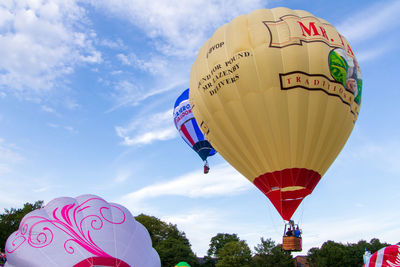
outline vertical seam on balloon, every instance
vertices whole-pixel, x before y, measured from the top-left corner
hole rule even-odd
[[[271,172],[271,175],[278,185],[279,187],[279,192],[280,206],[280,210],[278,211],[282,218],[283,210],[283,202],[281,190],[282,186],[282,178],[280,174],[281,172],[280,173],[281,170],[278,172],[275,171]],[[283,141],[279,138],[281,138],[281,130],[278,126],[279,130],[279,133],[277,134],[273,134],[275,140]],[[275,13],[271,10],[271,14],[274,21],[276,18]],[[277,152],[276,156],[278,157],[278,162],[280,161],[279,158],[280,158],[279,153],[279,148],[275,151]],[[275,102],[273,102],[274,108],[277,112],[278,108],[276,106]],[[281,61],[281,63],[283,59],[282,56],[281,51],[280,49]],[[277,144],[278,148],[282,146]],[[276,177],[278,173],[280,177]],[[278,168],[280,168],[279,166],[279,162],[278,164]],[[271,123],[271,128],[272,126],[272,121]],[[278,35],[279,37],[279,33],[278,31]],[[278,143],[281,144],[281,142]]]
[[[135,223],[134,225],[135,229],[130,232],[131,234],[129,241],[127,244],[130,244],[131,240],[132,240],[136,237],[136,233],[138,229],[138,225],[141,224],[140,222],[136,221],[136,220],[132,214],[129,216],[132,216]],[[125,246],[125,248],[124,253],[120,253],[124,255],[125,255],[125,252],[128,251],[129,247],[130,246]],[[119,258],[118,256],[118,259],[122,259],[121,255]],[[149,236],[150,240],[151,240],[151,236],[150,238]],[[152,245],[152,240],[151,243]],[[150,236],[150,234],[148,235]]]
[[[300,119],[299,116],[302,113],[298,110],[302,107],[300,105],[301,99],[300,101],[301,95],[297,94],[295,97],[296,104],[297,110],[293,111],[296,113],[296,117],[294,122],[292,122],[294,126],[296,129],[296,133],[294,136],[295,140],[294,141],[295,146],[296,144],[295,153],[293,152],[293,148],[290,152],[295,154],[291,156],[291,161],[293,158],[294,162],[291,162],[291,167],[296,169],[297,170],[296,175],[293,176],[293,171],[291,171],[291,175],[293,183],[293,184],[297,185],[300,174],[300,169],[297,169],[304,167],[299,164],[300,161],[298,157],[300,149],[302,142],[299,142],[299,138],[301,128],[299,124]],[[289,116],[289,125],[291,125],[291,116]],[[294,15],[298,15],[296,11],[293,11]],[[304,144],[303,146],[303,151],[304,149]],[[286,71],[283,72],[286,73]]]
[[[323,150],[327,151],[326,149],[327,139],[329,140],[330,133],[332,133],[332,131],[331,130],[335,128],[335,124],[332,124],[332,122],[330,126],[328,122],[334,121],[326,117],[328,112],[328,107],[330,106],[328,101],[330,96],[325,96],[324,99],[324,104],[325,108],[323,109],[324,115],[324,119],[320,127],[319,128],[319,137],[316,143],[316,146],[314,150],[314,154],[311,158],[311,166],[314,166],[315,171],[320,170],[322,163],[321,165],[322,160],[319,161],[320,163],[318,164],[318,159],[321,155],[322,154],[317,152]],[[325,136],[321,136],[322,133],[325,128],[327,128]],[[332,111],[330,117],[334,114],[336,113]],[[329,151],[328,153],[325,155],[329,155]]]
[[[191,120],[192,125],[198,141],[204,140],[205,138],[202,133],[196,121],[193,116],[193,118]]]
[[[333,158],[332,165],[333,163],[346,143],[349,136],[353,129],[352,127],[347,135],[347,138],[344,138],[342,143],[343,143],[341,147],[337,147],[337,151],[335,151],[336,156]],[[341,123],[334,129],[343,129],[346,121],[346,116],[342,116],[342,118]],[[332,140],[330,144],[324,147],[335,147],[335,143],[337,146],[337,138],[332,138]],[[325,158],[322,160],[321,161],[321,167],[327,164],[325,163],[329,158],[329,154],[326,154]],[[330,166],[326,169],[327,170]],[[332,149],[331,149],[332,151],[334,150]],[[354,128],[354,123],[353,126]],[[338,135],[333,135],[336,136]]]
[[[343,138],[342,139],[341,137],[342,141],[341,147],[337,147],[335,152],[334,148],[338,141],[338,138],[333,138],[332,137],[331,141],[328,145],[331,147],[330,151],[334,152],[335,156],[332,160],[331,164],[329,164],[328,168],[323,168],[323,166],[327,166],[326,161],[328,161],[330,157],[329,155],[333,153],[327,153],[324,158],[320,161],[318,168],[322,170],[321,172],[324,173],[335,160],[346,143],[348,138],[352,131],[354,127],[354,121],[353,123],[347,134],[347,137]],[[341,129],[343,129],[346,127],[342,127],[345,125],[346,120],[346,116],[341,116],[342,120],[341,120],[340,124],[336,124],[339,125],[335,127],[335,125],[331,125],[331,129],[335,130],[336,133]],[[335,111],[338,110],[342,110],[342,108],[340,105],[336,105],[336,107]],[[338,133],[343,132],[342,137],[345,133],[343,130]],[[337,136],[337,134],[330,134],[335,137]],[[332,112],[332,114],[337,114],[337,112]]]
[[[323,122],[312,127],[314,131],[315,134],[317,129],[318,130],[317,135],[318,133],[318,138],[315,143],[315,147],[313,148],[313,152],[310,158],[310,166],[315,166],[313,171],[319,170],[319,169],[315,163],[317,159],[318,155],[322,155],[318,153],[317,152],[322,150],[324,142],[321,143],[321,135],[322,131],[329,120],[324,119],[325,116],[328,110],[329,96],[324,96],[322,100],[318,104],[318,110],[321,110],[320,106],[323,106],[322,111],[323,109],[323,113],[322,115],[319,111],[318,114]],[[324,141],[327,138],[328,134],[324,137]],[[311,74],[309,69],[307,73]],[[312,92],[308,90],[310,95]],[[314,93],[319,94],[319,91]],[[309,51],[309,48],[307,44],[307,48]],[[319,17],[315,19],[319,20]],[[319,146],[317,145],[322,144]],[[310,55],[310,53],[307,54]],[[318,151],[315,150],[318,149]]]
[[[243,94],[243,100],[240,91],[236,82],[234,84],[237,93],[241,98],[240,105],[245,113],[246,119],[250,126],[252,131],[246,131],[245,133],[248,140],[254,140],[249,142],[251,146],[249,149],[250,154],[254,154],[254,157],[256,161],[254,165],[253,173],[256,173],[257,176],[263,174],[265,171],[263,167],[263,161],[259,158],[260,152],[263,156],[263,152],[260,145],[258,138],[256,138],[255,132],[258,130],[253,127],[257,127],[253,123],[249,123],[252,121],[250,117],[248,110],[244,107],[246,107],[243,103],[244,99],[248,94],[248,90],[244,96]],[[248,49],[251,51],[252,59],[254,64],[254,51],[250,35],[249,26],[248,15],[246,15],[245,20],[247,28],[247,38],[250,45]],[[252,65],[256,68],[256,64]],[[252,142],[255,141],[255,143]]]
[[[289,160],[289,164],[284,167],[288,168],[287,167],[291,168],[293,167],[293,163],[291,161],[291,150],[290,129],[290,118],[288,108],[288,102],[287,95],[283,97],[282,98],[286,105],[286,108],[284,109],[286,113],[285,113],[287,120],[285,123],[287,123],[288,131],[287,135],[289,136],[288,140],[285,141],[289,143],[287,147],[288,147],[288,155],[284,155],[285,157],[288,156],[289,158],[284,160],[286,163],[288,159]],[[283,72],[287,72],[285,70],[285,58],[283,55],[283,49],[279,47],[279,52],[281,59],[282,64]],[[289,176],[291,180],[291,184],[294,184],[295,182],[291,172]],[[280,41],[281,39],[281,35],[279,31],[277,31],[278,40]],[[276,13],[272,12],[274,20],[275,21],[277,20]],[[286,132],[281,130],[284,130],[280,128],[280,138],[283,138],[282,137],[282,132]],[[285,140],[281,139],[281,143],[284,142],[284,141]],[[288,92],[284,92],[286,94],[288,94]],[[283,93],[281,91],[278,93]]]
[[[309,142],[307,147],[307,142],[303,144],[303,150],[301,162],[302,162],[301,167],[308,169],[310,168],[307,165],[308,159],[307,161],[308,157],[306,154],[306,149],[308,148],[308,153],[312,153],[309,151],[312,151],[311,147],[312,141],[312,137],[309,136],[310,134],[310,127],[311,129],[313,128],[309,126],[310,122],[310,114],[311,110],[310,105],[311,105],[310,96],[311,92],[310,90],[306,90],[307,94],[307,114],[305,124],[305,132],[304,137],[305,135],[305,142],[306,140],[307,141],[307,137],[308,137],[310,141]],[[307,69],[307,73],[310,73],[310,60],[311,62],[310,53],[310,48],[307,43],[305,47],[307,50],[307,56],[308,60]],[[306,186],[307,186],[311,179],[308,179],[308,184],[306,181]],[[299,145],[302,142],[298,142]],[[301,15],[300,13],[299,16]]]
[[[191,138],[193,142],[193,146],[194,145],[201,140],[200,139],[198,135],[197,135],[195,131],[195,127],[197,124],[194,118],[193,119],[189,121],[190,122],[185,124],[185,125],[187,132]]]
[[[116,226],[118,225],[112,224],[111,223],[114,239],[115,242],[113,242],[114,248],[113,254],[111,251],[107,253],[117,259],[120,259],[121,257],[118,252],[119,252],[117,248],[117,243],[121,242],[119,241],[121,240],[117,240],[116,232],[117,234]],[[109,211],[111,219],[111,221],[115,221],[114,218],[115,215],[113,214],[110,203],[108,203],[109,207],[108,211]],[[115,260],[116,262],[118,261],[116,260]]]
[[[226,142],[228,146],[225,145],[225,148],[223,152],[222,150],[221,156],[223,156],[226,161],[230,161],[233,159],[228,155],[231,153],[223,153],[230,150],[234,155],[237,150],[234,146],[231,145],[232,142]],[[220,138],[218,139],[222,139],[229,140],[232,138],[229,138],[225,131],[214,131],[214,135],[216,132]],[[240,166],[239,166],[235,169],[245,170],[244,165],[239,162]],[[226,111],[223,109],[219,109],[224,113],[224,117],[229,117],[226,115]],[[222,104],[220,99],[217,95],[218,102],[219,100],[219,105],[222,106]],[[211,115],[211,113],[207,107],[207,112]],[[226,44],[226,38],[224,35],[224,41]],[[215,148],[211,141],[210,144]],[[212,116],[209,116],[212,120],[213,120]],[[234,128],[231,124],[230,122],[230,126],[233,128]],[[199,97],[202,100],[200,101],[204,101],[203,99]],[[215,121],[214,119],[214,124],[216,124]],[[231,137],[231,135],[230,133],[229,137]],[[216,147],[217,151],[219,150]],[[222,136],[223,138],[220,137]]]
[[[227,118],[232,129],[237,130],[234,123],[232,123],[232,119],[227,113],[225,109],[222,109],[222,110],[224,114],[225,118]],[[246,162],[248,167],[249,166],[253,166],[252,162],[242,155],[240,155],[240,158],[241,160]],[[229,58],[230,55],[228,49],[228,45],[225,45],[224,48],[224,50],[226,58]],[[224,42],[227,44],[227,38],[226,36],[228,27],[225,25],[223,33],[224,33]],[[247,172],[248,172],[249,169],[252,170],[252,168],[248,168],[244,167],[246,164],[241,164],[242,168],[239,169],[241,169]],[[216,94],[218,100],[221,106],[222,106],[222,102],[220,98],[220,95],[222,94]],[[246,148],[246,144],[239,138],[238,137],[238,141],[241,142],[243,147]],[[231,133],[239,136],[239,135],[236,131],[235,133]],[[237,149],[233,149],[236,151],[237,151]],[[241,161],[237,161],[235,162],[239,162]],[[251,173],[254,171],[250,171]],[[240,154],[238,153],[237,153],[238,155]],[[246,178],[250,179],[247,177],[246,177]]]
[[[268,171],[268,172],[273,170],[276,169],[276,165],[274,163],[273,156],[270,151],[269,149],[261,149],[261,152],[263,156],[264,160],[263,159],[263,164],[261,164],[262,170],[263,172]],[[257,92],[261,92],[261,96],[263,96],[263,92],[261,84],[260,72],[258,66],[257,58],[254,56],[252,58],[255,71],[257,78],[257,84],[258,88]],[[261,105],[262,103],[263,110],[266,110],[265,106],[266,108],[265,102],[262,97]],[[265,146],[270,148],[269,142],[262,140],[262,142]],[[262,131],[261,136],[265,136],[263,133],[265,129],[265,127],[260,127],[260,131]],[[259,138],[256,138],[256,141],[259,147],[261,147]],[[263,119],[261,120],[265,121],[266,120],[264,119],[269,117],[264,114],[262,115]],[[270,123],[269,119],[265,122],[268,124],[268,128],[270,128],[271,123]],[[275,152],[277,151],[276,145],[272,145]],[[252,48],[253,56],[254,54],[254,46],[252,43]],[[248,25],[248,31],[250,34],[249,23]],[[251,40],[250,36],[249,39]]]
[[[56,265],[54,266],[61,266],[57,264],[52,258],[52,257],[47,255],[47,253],[45,253],[45,250],[39,249],[36,250],[39,251],[40,251],[41,255],[45,256],[48,260],[54,264]],[[43,208],[43,209],[47,214],[47,216],[45,217],[50,218],[52,215],[53,210],[52,208],[51,213],[46,209]],[[70,199],[72,199],[71,197]],[[75,201],[76,203],[76,200]]]
[[[88,257],[86,256],[88,255],[84,255],[84,251],[83,251],[79,249],[78,251],[80,255],[84,258]],[[73,204],[76,204],[78,206],[83,203],[79,203],[76,198],[75,200],[74,198],[75,203]],[[78,213],[77,216],[83,217],[83,214],[82,213]]]

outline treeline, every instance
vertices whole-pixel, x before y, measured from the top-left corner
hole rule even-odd
[[[173,266],[181,261],[186,261],[193,267],[277,267],[291,267],[295,266],[295,260],[290,253],[282,250],[281,245],[276,243],[270,238],[260,237],[260,243],[256,245],[252,251],[245,240],[241,240],[236,234],[220,233],[211,238],[208,251],[206,256],[201,258],[197,257],[191,248],[191,245],[184,232],[179,230],[177,225],[164,222],[156,217],[140,214],[134,218],[146,227],[150,234],[155,249],[161,258],[162,266]],[[344,244],[331,241],[327,241],[319,248],[313,248],[308,251],[307,256],[307,262],[312,267],[341,267],[345,266],[350,267],[357,267],[362,266],[363,262],[362,256],[366,249],[372,253],[390,244],[380,242],[379,239],[373,239],[369,242],[362,240],[355,244]],[[43,206],[43,201],[38,201],[33,204],[27,203],[20,209],[5,209],[4,213],[0,215],[0,240],[1,250],[4,251],[5,243],[9,235],[18,229],[19,221],[28,213]]]

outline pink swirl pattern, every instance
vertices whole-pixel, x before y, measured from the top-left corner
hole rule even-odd
[[[120,207],[111,204],[100,198],[93,197],[88,199],[79,205],[74,203],[56,207],[51,214],[46,217],[34,215],[24,217],[20,224],[19,229],[12,240],[10,249],[6,247],[7,253],[13,253],[26,242],[30,246],[34,248],[41,248],[51,245],[55,237],[54,231],[58,229],[65,233],[67,237],[64,243],[64,248],[67,253],[74,254],[74,244],[79,246],[96,256],[101,257],[112,257],[96,244],[91,235],[91,231],[100,231],[103,227],[104,223],[117,224],[122,224],[126,221],[126,216],[124,212]],[[112,218],[107,218],[105,211],[112,209],[117,212],[122,216],[111,216]],[[95,213],[87,215],[82,212],[92,211],[94,207]],[[116,217],[121,218],[117,221],[112,220]],[[102,205],[98,205],[99,201]]]

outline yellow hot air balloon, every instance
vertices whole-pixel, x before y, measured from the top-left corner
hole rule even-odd
[[[362,80],[359,66],[349,43],[331,24],[305,11],[282,8],[257,10],[247,15],[239,16],[229,23],[219,28],[201,48],[191,70],[190,85],[190,100],[195,117],[206,137],[212,145],[226,160],[264,193],[271,201],[284,220],[289,220],[303,199],[312,192],[316,185],[340,152],[352,130],[360,110]]]

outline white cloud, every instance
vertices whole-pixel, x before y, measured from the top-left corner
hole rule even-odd
[[[377,58],[385,53],[391,49],[392,47],[388,45],[381,45],[378,47],[373,47],[367,50],[364,50],[359,53],[356,54],[357,58],[357,60],[361,63],[373,60]]]
[[[59,129],[63,129],[69,132],[74,134],[78,133],[78,129],[77,131],[74,127],[70,126],[62,126],[58,124],[52,123],[47,123],[48,126],[52,128]]]
[[[114,75],[118,75],[123,73],[123,71],[121,70],[114,70],[116,71],[111,71],[110,74]]]
[[[114,49],[120,49],[126,47],[121,39],[113,40],[103,39],[100,41],[100,45],[102,45],[102,46]]]
[[[124,138],[124,144],[127,145],[148,144],[149,144],[156,140],[167,140],[172,138],[176,136],[174,127],[170,127],[166,129],[161,129],[150,132],[147,132],[137,136],[133,138],[125,137]]]
[[[153,89],[145,88],[141,85],[127,80],[121,80],[114,85],[114,90],[111,94],[111,98],[115,101],[115,105],[110,109],[106,112],[110,112],[121,107],[132,105],[133,106],[137,105],[141,102],[153,96],[155,96],[178,87],[182,87],[182,85],[187,83],[187,80],[180,80],[175,78],[175,81],[162,82],[162,84],[168,84],[161,86],[155,86]]]
[[[23,161],[24,161],[24,157],[20,154],[19,150],[20,150],[16,145],[8,143],[5,142],[4,139],[0,138],[0,184],[4,185],[4,181],[2,181],[2,178],[5,178],[7,174],[11,174],[14,172],[15,166]]]
[[[117,57],[123,64],[127,65],[131,65],[131,63],[128,57],[129,56],[127,56],[123,54],[118,54]]]
[[[151,198],[155,198],[165,196],[178,196],[194,198],[204,198],[227,195],[231,195],[246,191],[251,188],[251,183],[242,177],[243,176],[230,166],[226,164],[222,164],[214,167],[210,173],[206,175],[197,171],[192,172],[168,181],[164,183],[160,183],[148,186],[134,192],[128,194],[122,197],[122,201],[128,203],[136,203]]]
[[[15,145],[11,144],[7,144],[4,140],[0,138],[0,174],[3,173],[10,172],[11,170],[11,166],[23,160],[23,157],[18,153],[18,149]]]
[[[396,140],[388,140],[378,143],[374,143],[369,141],[365,142],[362,146],[357,147],[353,147],[353,149],[347,151],[343,156],[343,160],[346,162],[362,161],[364,165],[368,164],[369,168],[377,168],[383,172],[388,173],[400,174],[400,141]]]
[[[128,178],[132,176],[132,171],[130,170],[124,169],[120,169],[122,170],[118,170],[118,171],[115,178],[114,179],[115,182],[117,183],[121,183],[125,182]]]
[[[116,0],[112,1],[90,0],[91,4],[107,12],[107,14],[119,17],[131,23],[144,31],[148,36],[154,40],[155,47],[165,55],[171,55],[180,57],[193,56],[197,52],[201,45],[215,29],[223,24],[228,22],[235,17],[246,12],[250,12],[255,9],[265,7],[266,2],[258,0],[247,0],[238,2],[234,0],[221,1],[215,0],[201,0],[197,1],[181,0],[171,0],[169,1],[157,0],[150,1],[144,0],[131,1],[127,0]]]
[[[70,126],[64,126],[63,128],[69,132],[72,133],[78,133],[78,132],[74,127]]]
[[[53,188],[50,186],[44,186],[42,187],[41,187],[33,189],[33,192],[36,193],[41,193],[49,191],[51,191],[49,190]]]
[[[2,187],[0,202],[0,211],[4,208],[12,208],[21,207],[25,202],[34,203],[35,201],[42,200],[47,201],[55,197],[59,192],[60,188],[65,195],[65,186],[61,185],[59,180],[55,182],[56,175],[52,174],[38,175],[34,172],[27,174],[20,173],[16,167],[13,171],[11,174],[4,175],[0,175],[0,183]]]
[[[122,63],[126,65],[133,66],[143,71],[148,72],[154,75],[158,74],[162,75],[167,73],[167,68],[168,64],[166,60],[163,58],[159,56],[153,56],[149,58],[146,59],[146,60],[138,58],[138,56],[134,53],[130,53],[129,55],[119,54],[118,53],[117,57]]]
[[[150,204],[151,200],[156,198],[165,199],[166,196],[176,196],[184,198],[208,198],[235,195],[250,190],[253,185],[228,164],[213,166],[212,171],[206,175],[198,171],[191,172],[162,183],[153,184],[123,196],[114,202],[120,203],[131,210],[136,214],[142,212],[155,215],[164,213],[159,208]],[[202,256],[206,254],[210,239],[219,232],[240,233],[244,236],[248,229],[244,229],[242,221],[231,221],[229,210],[218,210],[218,208],[205,208],[195,207],[186,212],[159,216],[161,220],[177,224],[179,229],[185,232],[192,245],[192,248],[198,256]]]
[[[265,7],[265,1],[249,0],[238,2],[231,0],[222,2],[215,0],[209,1],[205,0],[197,1],[165,1],[159,0],[151,1],[139,0],[134,2],[126,0],[104,1],[99,0],[93,1],[87,0],[94,6],[108,15],[124,20],[140,30],[149,38],[149,49],[156,50],[162,53],[148,53],[144,50],[117,54],[117,58],[122,64],[142,71],[146,74],[152,75],[150,89],[149,84],[143,85],[137,80],[125,80],[114,83],[114,90],[112,94],[115,104],[109,111],[128,105],[135,105],[151,97],[183,85],[187,87],[189,76],[189,70],[192,60],[201,46],[211,35],[216,29],[240,14],[251,12],[257,8]],[[158,134],[149,134],[143,137],[142,143],[148,140],[165,138],[170,135],[171,131]],[[136,143],[129,140],[125,143]]]
[[[92,33],[76,29],[85,21],[85,12],[74,0],[68,1],[47,1],[43,2],[37,1],[19,0],[17,1],[7,1],[0,4],[0,58],[0,88],[4,88],[24,97],[31,95],[40,95],[56,86],[59,78],[73,72],[75,65],[81,63],[101,63],[101,54],[93,46],[93,41],[96,37]]]
[[[41,109],[46,112],[50,113],[54,113],[56,111],[54,109],[48,106],[44,105],[42,105]]]
[[[174,138],[177,136],[177,132],[171,118],[172,114],[172,110],[166,110],[168,111],[147,115],[149,116],[144,116],[134,119],[129,125],[125,126],[116,126],[115,128],[117,135],[123,139],[123,144],[132,146],[137,145],[149,144],[155,141],[160,140],[166,140]]]
[[[47,125],[52,128],[58,128],[61,127],[57,124],[52,123],[48,123]]]
[[[347,20],[337,27],[338,31],[344,36],[349,39],[352,44],[363,41],[373,38],[382,33],[389,32],[394,28],[398,27],[400,23],[398,19],[398,14],[400,11],[400,1],[395,0],[393,1],[383,3],[381,2],[375,4],[366,9],[354,14],[351,18]]]
[[[116,103],[113,108],[108,111],[109,112],[121,107],[129,105],[135,105],[140,102],[139,101],[138,99],[140,99],[144,93],[140,86],[136,85],[129,81],[125,80],[121,80],[116,83],[114,87],[114,90],[111,95],[112,98]]]

